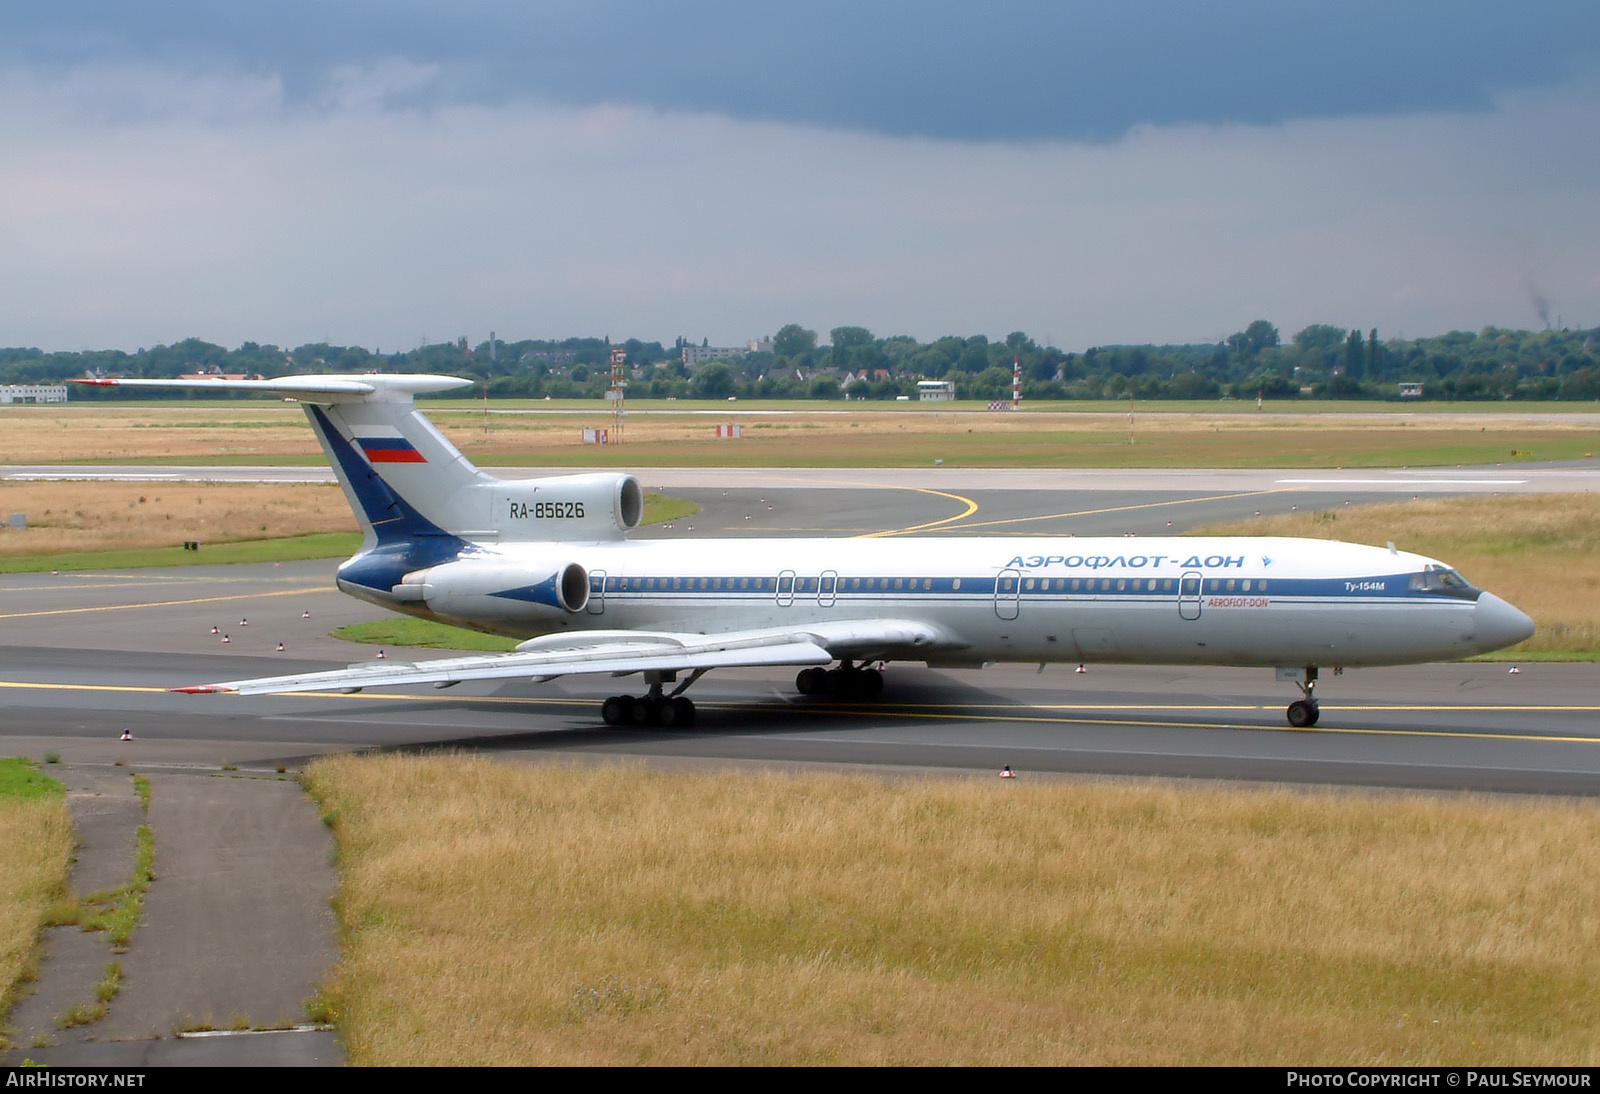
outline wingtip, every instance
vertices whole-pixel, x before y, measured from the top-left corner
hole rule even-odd
[[[235,691],[236,689],[215,685],[196,685],[170,688],[170,692],[191,694],[214,693],[226,693]]]

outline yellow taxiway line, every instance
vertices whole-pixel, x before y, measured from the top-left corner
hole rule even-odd
[[[0,614],[0,620],[54,616],[60,615],[189,605],[317,593],[329,591],[327,586],[321,585],[266,592],[233,594],[221,596],[153,602],[143,602]]]
[[[1239,713],[1276,710],[1275,706],[1239,704],[1092,704],[986,705],[951,708],[940,706],[830,706],[811,704],[798,708],[807,712],[911,720],[967,721],[980,720],[1018,724],[1059,725],[1107,725],[1106,720],[1083,716],[1096,712],[1206,711]],[[1276,725],[1142,719],[1116,719],[1111,725],[1147,728],[1223,729],[1311,734],[1500,740],[1552,743],[1600,743],[1600,735],[1555,735],[1533,732],[1321,726],[1299,729]],[[485,706],[595,706],[593,698],[476,696],[421,693],[310,691],[280,696],[344,700],[371,700],[421,703],[438,702]],[[1342,713],[1600,713],[1600,704],[1488,705],[1361,704],[1337,708]],[[170,694],[170,689],[152,686],[77,684],[0,680],[0,689],[155,694]],[[742,702],[703,704],[708,709],[769,713],[774,708]],[[998,713],[1007,710],[1038,713]]]

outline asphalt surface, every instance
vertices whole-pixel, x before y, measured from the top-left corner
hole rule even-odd
[[[691,732],[635,733],[602,728],[597,703],[617,687],[610,679],[467,684],[443,692],[259,697],[172,695],[167,687],[328,667],[371,658],[377,651],[327,637],[336,625],[385,614],[332,590],[332,561],[267,565],[0,577],[0,732],[12,750],[105,764],[125,756],[116,737],[126,723],[146,762],[256,765],[269,771],[328,750],[438,745],[494,748],[501,751],[981,769],[1006,763],[1038,770],[1585,794],[1600,790],[1592,665],[1436,665],[1328,674],[1318,687],[1324,715],[1315,731],[1289,731],[1282,710],[1298,693],[1263,670],[1137,667],[1001,666],[981,671],[934,671],[915,665],[891,665],[885,699],[866,706],[800,699],[782,670],[719,671],[693,687],[701,716]],[[1163,489],[1130,489],[1111,476],[1092,477],[1071,489],[946,490],[879,482],[898,473],[863,471],[859,479],[877,486],[677,488],[703,506],[695,517],[640,532],[651,537],[861,534],[922,526],[921,534],[1160,534],[1239,516],[1392,498],[1393,491],[1300,489],[1192,490],[1185,474]],[[1520,478],[1568,485],[1600,479],[1591,466],[1517,470]],[[1494,471],[1466,469],[1416,493],[1452,493]]]
[[[86,840],[74,885],[82,893],[131,868],[131,829],[145,819],[129,801],[129,769],[150,775],[159,874],[125,963],[125,985],[103,1021],[46,1048],[10,1054],[61,1063],[328,1063],[342,1058],[332,1033],[313,1031],[177,1039],[174,1032],[199,1026],[265,1028],[293,1023],[335,954],[327,834],[285,771],[320,753],[361,749],[471,749],[524,760],[645,760],[664,765],[797,764],[984,773],[1007,764],[1028,775],[1125,775],[1570,795],[1600,794],[1600,665],[1456,664],[1352,672],[1319,684],[1323,720],[1314,730],[1289,730],[1282,709],[1297,693],[1264,670],[1009,666],[951,672],[894,664],[882,699],[866,705],[799,698],[783,670],[718,671],[694,686],[700,718],[688,732],[605,729],[598,702],[617,688],[610,679],[464,685],[444,691],[279,696],[173,695],[170,686],[329,667],[371,658],[375,651],[327,637],[333,627],[385,614],[332,590],[333,561],[170,570],[0,576],[0,748],[9,754],[60,756]],[[1239,516],[1425,495],[1504,489],[1586,489],[1600,480],[1589,466],[1537,469],[1465,469],[1421,482],[1407,473],[1365,473],[1353,482],[1297,484],[1225,473],[1016,473],[958,482],[894,472],[850,472],[850,481],[778,481],[785,473],[645,472],[641,477],[702,504],[695,517],[640,533],[653,537],[869,534],[929,525],[920,534],[1162,534]],[[34,1009],[12,1016],[19,1033],[84,996],[106,958],[80,937],[58,942],[54,931]]]

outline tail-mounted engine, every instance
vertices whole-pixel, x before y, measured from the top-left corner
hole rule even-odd
[[[390,589],[391,601],[416,603],[428,613],[448,618],[510,621],[537,618],[549,619],[582,613],[588,604],[591,580],[585,567],[574,561],[542,561],[486,563],[479,559],[463,559],[410,573]]]
[[[595,473],[517,481],[500,480],[493,485],[490,527],[498,533],[499,542],[588,541],[619,538],[640,523],[643,513],[643,491],[634,476],[623,474]]]

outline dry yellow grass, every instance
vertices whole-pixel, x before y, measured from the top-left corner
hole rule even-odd
[[[65,799],[57,796],[24,800],[0,799],[0,1018],[8,1013],[29,970],[44,915],[50,903],[64,896],[74,840]]]
[[[130,460],[181,458],[320,456],[322,451],[298,407],[281,404],[248,404],[235,408],[186,408],[179,405],[115,406],[17,407],[0,410],[0,463],[45,464],[93,459]]]
[[[1432,499],[1252,519],[1204,529],[1209,534],[1306,536],[1375,544],[1393,541],[1399,548],[1435,557],[1454,565],[1474,583],[1506,599],[1531,615],[1539,626],[1538,633],[1511,653],[1600,653],[1600,515],[1600,495],[1568,494]]]
[[[919,780],[784,774],[671,776],[614,767],[503,766],[475,758],[347,757],[317,762],[308,778],[338,832],[345,952],[328,997],[354,1062],[369,1064],[984,1064],[1567,1063],[1600,1062],[1600,810],[1591,802],[1337,795],[1065,781]]]
[[[26,513],[28,527],[21,531],[0,527],[0,558],[177,545],[187,540],[218,542],[288,536],[319,532],[355,532],[358,527],[340,488],[330,484],[236,484],[74,481],[70,482],[0,482],[0,511]]]
[[[782,416],[744,416],[744,439],[736,444],[714,440],[715,417],[672,412],[673,404],[659,403],[628,419],[625,447],[602,450],[581,444],[582,426],[610,426],[608,407],[595,400],[591,415],[495,412],[486,419],[474,411],[430,406],[426,410],[447,436],[475,461],[652,466],[743,464],[765,466],[928,465],[934,457],[969,466],[1311,466],[1442,463],[1503,460],[1520,451],[1542,458],[1569,458],[1595,448],[1593,415],[1529,410],[1451,414],[1273,412],[1259,414],[1205,410],[1139,412],[1135,418],[1138,445],[1128,445],[1128,416],[1109,408],[1098,412],[1060,412],[1041,405],[1019,415],[971,411],[931,412],[844,403],[824,412],[784,406]],[[0,463],[53,463],[89,459],[245,462],[320,458],[320,450],[297,405],[244,402],[223,407],[123,404],[0,408]],[[750,408],[728,403],[730,414]]]

